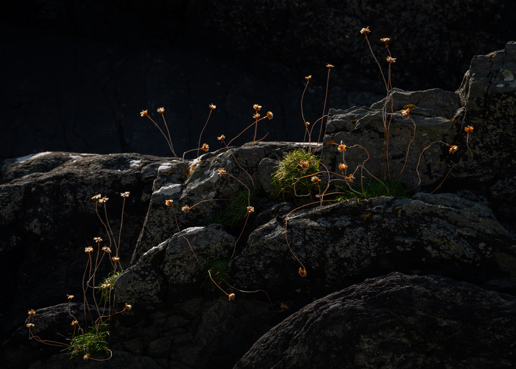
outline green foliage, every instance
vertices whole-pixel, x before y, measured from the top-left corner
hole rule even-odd
[[[93,356],[93,355],[101,353],[109,354],[109,345],[107,341],[109,334],[108,326],[106,322],[103,322],[96,325],[92,325],[87,332],[82,332],[82,328],[79,332],[81,332],[70,339],[71,343],[70,342],[71,347],[65,349],[70,352],[72,356],[82,356],[88,354]]]
[[[97,287],[98,289],[101,293],[101,297],[100,302],[101,304],[109,302],[109,298],[114,287],[114,285],[117,279],[122,273],[122,271],[111,271],[105,279],[100,282]],[[105,288],[104,289],[103,285],[109,285],[109,287]]]
[[[247,213],[247,207],[249,206],[249,202],[254,203],[256,199],[256,191],[252,190],[249,195],[248,189],[244,189],[239,191],[232,196],[227,203],[226,207],[221,211],[214,212],[206,224],[220,224],[232,228],[236,227],[241,228],[245,221],[245,217]],[[251,200],[247,200],[249,196]]]
[[[211,276],[218,285],[224,281],[229,279],[229,265],[228,267],[229,262],[226,260],[209,260],[206,264],[206,274],[208,274],[208,270],[212,271],[211,272]]]
[[[391,178],[387,178],[384,182],[384,184],[373,178],[367,178],[363,180],[363,193],[360,181],[349,185],[345,184],[337,185],[338,191],[344,193],[337,197],[337,201],[344,201],[350,199],[366,199],[384,196],[390,196],[398,198],[407,198],[411,197],[407,188],[402,182],[392,180]]]
[[[277,197],[281,196],[285,199],[291,199],[295,197],[294,187],[294,183],[296,183],[296,192],[300,195],[310,195],[314,192],[318,192],[317,184],[311,182],[311,178],[309,176],[298,181],[299,178],[317,173],[319,171],[320,159],[317,155],[302,149],[298,149],[290,152],[284,156],[273,175],[272,180],[277,190]],[[302,161],[308,162],[308,168],[304,169],[300,165]]]

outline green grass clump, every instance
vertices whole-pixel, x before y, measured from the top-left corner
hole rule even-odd
[[[101,304],[110,302],[110,296],[113,289],[116,281],[118,277],[122,274],[122,271],[113,271],[108,274],[108,276],[98,284],[97,288],[101,293],[101,297],[100,302]],[[109,287],[104,287],[107,286]]]
[[[212,277],[216,284],[220,284],[224,281],[229,280],[229,260],[209,260],[206,264],[206,274],[209,269]]]
[[[65,350],[70,352],[72,356],[83,356],[87,355],[88,357],[97,354],[109,354],[110,352],[107,340],[109,333],[107,322],[103,322],[96,325],[92,325],[87,332],[81,332],[73,337],[71,340],[70,347]]]
[[[345,201],[351,199],[364,199],[362,200],[383,196],[390,196],[398,198],[407,198],[411,197],[410,191],[407,188],[403,183],[387,178],[383,184],[376,179],[368,178],[363,180],[363,193],[362,191],[362,187],[359,181],[350,185],[345,184],[337,185],[338,192],[344,192],[335,199],[338,201]]]
[[[229,200],[226,207],[220,211],[214,212],[206,224],[220,224],[226,227],[234,228],[236,227],[240,228],[243,226],[247,212],[247,207],[249,206],[249,202],[254,203],[256,199],[256,191],[253,190],[249,193],[247,189],[243,189],[243,190],[236,192]]]
[[[320,158],[316,155],[302,149],[289,152],[280,162],[272,177],[272,181],[276,187],[278,197],[282,197],[285,199],[292,199],[295,197],[294,186],[298,195],[312,197],[312,192],[318,192],[318,188],[317,184],[312,182],[310,176],[318,172],[320,164]],[[305,175],[309,177],[298,180]],[[303,162],[306,162],[303,168]]]

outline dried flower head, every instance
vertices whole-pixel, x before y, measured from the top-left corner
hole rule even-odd
[[[167,206],[172,206],[173,204],[173,200],[167,200],[165,201],[166,205]]]
[[[288,310],[289,308],[286,304],[282,303],[280,303],[280,307],[281,311]]]
[[[310,75],[308,76],[307,76],[304,78],[308,81],[313,77]]]
[[[305,170],[309,168],[309,161],[305,160],[301,160],[299,166],[303,169]]]
[[[163,114],[165,110],[164,107],[161,107],[157,109],[157,112],[161,114]]]
[[[221,176],[226,175],[227,173],[224,168],[219,168],[218,171],[218,175]]]
[[[209,145],[205,143],[204,143],[201,148],[203,151],[208,152],[209,150]]]
[[[270,111],[268,111],[266,115],[269,120],[273,119],[273,113]]]
[[[103,241],[101,237],[94,237],[94,242],[98,243],[97,244]]]
[[[80,323],[76,320],[74,320],[71,322],[71,326],[75,326],[79,324]]]
[[[321,181],[317,176],[312,176],[311,178],[311,182],[317,184]]]
[[[188,213],[190,209],[191,208],[187,205],[183,206],[181,210],[185,213]]]
[[[235,295],[234,293],[230,293],[228,296],[228,300],[231,301],[235,299]]]
[[[27,322],[26,327],[31,328],[33,328],[35,325],[32,323],[28,323]]]
[[[74,295],[71,295],[67,294],[67,298],[70,302],[74,297]]]
[[[330,64],[328,64],[325,66],[329,69],[334,68],[334,65]]]
[[[102,198],[97,201],[100,203],[105,203],[110,199],[106,197]]]
[[[126,303],[125,304],[124,310],[126,310],[130,311],[132,308],[132,306]]]
[[[260,114],[259,113],[255,113],[253,116],[254,119],[256,119],[260,118]]]
[[[113,256],[115,257],[112,257],[112,261],[116,263],[117,262],[121,259],[117,256]]]
[[[347,169],[348,167],[346,164],[342,163],[340,163],[339,166],[338,166],[341,171],[343,171]]]
[[[254,208],[255,207],[249,206],[245,209],[247,209],[247,213],[250,214],[254,212],[255,211]]]
[[[121,197],[125,198],[129,197],[130,193],[129,191],[125,192],[124,192],[120,194],[121,196]]]
[[[90,355],[91,354],[87,353],[83,356],[83,360],[87,360],[90,359]]]
[[[93,252],[93,247],[86,247],[85,250],[86,253],[91,254],[89,253]]]
[[[102,251],[104,251],[106,253],[110,253],[112,252],[110,248],[106,246],[104,246],[103,248],[102,246]]]
[[[262,106],[258,105],[259,104],[254,104],[253,107],[254,110],[257,111],[261,110]]]
[[[28,311],[28,315],[31,316],[32,316],[36,315],[36,311],[33,309],[32,309]]]
[[[148,116],[148,110],[142,110],[140,114],[142,118],[143,117]]]
[[[211,110],[217,109],[215,108],[217,107],[213,104],[209,104],[210,111]]]
[[[390,38],[383,38],[379,39],[382,40],[380,41],[386,43],[390,41]]]
[[[395,63],[396,59],[397,58],[394,58],[390,56],[389,55],[386,59],[388,63]]]
[[[348,175],[350,176],[345,177],[346,180],[350,182],[354,182],[353,181],[355,178],[353,174]]]
[[[474,128],[471,126],[469,125],[465,127],[465,131],[468,135],[471,134],[472,134]]]
[[[95,200],[99,200],[101,198],[101,194],[98,194],[94,196],[90,199]]]
[[[459,148],[455,145],[451,145],[453,146],[450,146],[449,153],[451,154],[455,153],[458,149]]]
[[[102,284],[102,288],[104,289],[108,289],[111,285],[112,284]]]
[[[220,135],[222,136],[217,137],[217,140],[222,141],[226,139],[224,138],[226,138],[224,134]]]
[[[408,118],[410,113],[410,109],[408,108],[404,110],[401,110],[402,117],[403,116]]]
[[[307,272],[306,269],[305,269],[301,267],[300,267],[298,271],[298,272],[301,277],[305,277],[307,276]]]
[[[360,33],[365,35],[367,38],[367,34],[371,32],[369,29],[369,25],[368,27],[364,28],[363,27],[360,31]]]
[[[309,122],[305,122],[305,127],[307,127],[311,124]]]
[[[339,146],[338,147],[338,151],[341,152],[346,151],[346,147],[347,147],[344,143],[343,145],[343,141],[341,141]]]

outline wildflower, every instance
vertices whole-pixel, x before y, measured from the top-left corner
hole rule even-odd
[[[253,118],[256,119],[260,118],[260,114],[258,113],[257,113],[253,115]]]
[[[67,294],[67,298],[70,302],[74,297],[74,295],[71,295]]]
[[[142,110],[140,114],[142,118],[143,117],[148,116],[148,110]]]
[[[353,181],[355,178],[353,174],[351,174],[348,176],[344,178],[350,182],[354,182]]]
[[[220,135],[222,136],[217,137],[217,140],[222,141],[226,138],[224,134]]]
[[[90,199],[95,200],[99,200],[101,198],[101,194],[98,194],[94,196]]]
[[[309,122],[305,122],[305,127],[307,127],[311,124]]]
[[[102,288],[105,289],[109,288],[111,285],[109,284],[102,284]]]
[[[91,354],[87,353],[83,356],[83,360],[88,360],[90,357],[90,355]]]
[[[472,134],[474,128],[472,126],[468,125],[469,126],[465,127],[465,130],[468,135],[471,134]]]
[[[301,160],[299,165],[301,168],[305,170],[308,169],[309,165],[309,162],[306,160]]]
[[[203,151],[208,152],[209,150],[209,145],[205,143],[204,143],[201,148]]]
[[[120,194],[121,196],[121,197],[125,198],[129,197],[130,193],[131,192],[126,191],[128,192],[124,192]]]
[[[218,170],[218,175],[221,176],[225,175],[228,173],[224,170],[226,169],[220,168]]]
[[[390,41],[390,38],[381,38],[380,41],[386,43]]]
[[[132,306],[126,303],[125,304],[124,310],[126,310],[130,311],[132,308]]]
[[[341,152],[346,151],[346,147],[348,147],[341,141],[339,146],[338,147],[338,151]]]
[[[254,110],[257,111],[261,110],[262,106],[258,105],[259,104],[254,104],[253,107]]]
[[[33,328],[35,325],[32,323],[28,323],[27,322],[26,327],[31,328]]]
[[[250,214],[254,212],[254,207],[250,206],[248,206],[247,209],[247,213]]]
[[[345,164],[344,163],[340,163],[339,166],[338,166],[341,171],[343,171],[349,167]]]
[[[449,153],[451,154],[455,153],[458,149],[459,148],[455,145],[451,145],[453,146],[450,146]]]
[[[326,67],[330,69],[335,67],[333,66],[335,65],[330,64],[327,64]]]
[[[106,253],[110,253],[112,252],[110,248],[106,246],[104,246],[103,248],[102,246],[102,251],[104,251]]]
[[[161,107],[157,109],[157,112],[161,114],[163,114],[165,110],[164,107]]]
[[[77,325],[80,323],[76,320],[73,320],[71,324],[73,326]]]
[[[401,110],[402,117],[403,116],[408,118],[410,113],[410,109],[408,108],[404,110]]]
[[[389,55],[386,59],[388,63],[395,63],[396,59],[397,58],[394,58],[390,56]]]
[[[190,209],[191,208],[187,205],[183,206],[181,210],[185,213],[188,213]]]
[[[271,120],[273,117],[273,113],[270,111],[268,111],[266,115],[269,120]]]
[[[305,277],[307,276],[307,272],[306,269],[305,269],[301,267],[300,267],[298,271],[298,272],[301,277]]]
[[[94,237],[94,242],[99,243],[103,241],[101,237]]]
[[[117,256],[113,256],[115,257],[112,257],[112,261],[116,263],[117,262],[121,259]]]
[[[314,177],[311,177],[311,182],[314,183],[318,184],[321,180],[316,176],[312,176]]]
[[[86,247],[85,250],[86,253],[91,254],[89,253],[93,252],[93,247]]]
[[[100,204],[101,203],[105,203],[110,199],[106,197],[105,197],[103,198],[102,198],[98,200]]]
[[[365,35],[367,38],[367,34],[371,32],[369,29],[369,25],[368,27],[364,28],[363,27],[360,31],[360,33]]]
[[[304,78],[308,81],[313,77],[310,75],[308,76],[307,76]]]
[[[167,200],[165,201],[166,205],[167,206],[172,206],[173,202],[173,200]]]
[[[215,108],[217,107],[213,104],[209,104],[210,111],[211,110],[217,109]]]
[[[28,311],[28,315],[31,316],[37,315],[36,314],[36,313],[34,309],[32,309]]]
[[[235,299],[235,295],[236,294],[232,293],[228,295],[228,300],[231,301]]]

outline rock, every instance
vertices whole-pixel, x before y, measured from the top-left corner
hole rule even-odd
[[[262,336],[235,366],[234,369],[253,368],[343,368],[390,367],[415,369],[420,368],[450,367],[457,368],[512,368],[515,361],[514,341],[516,337],[516,301],[515,297],[484,290],[476,286],[435,275],[421,276],[410,276],[399,273],[392,273],[384,277],[368,279],[363,282],[315,301],[291,316]]]

